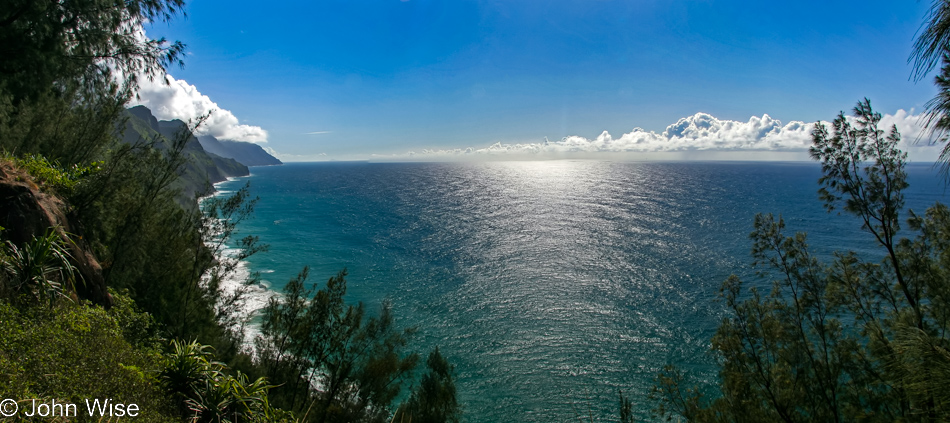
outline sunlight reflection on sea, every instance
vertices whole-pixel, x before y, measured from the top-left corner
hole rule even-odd
[[[317,163],[252,168],[251,193],[261,197],[254,219],[241,227],[245,233],[257,235],[272,249],[247,261],[251,270],[267,270],[263,277],[276,291],[304,265],[311,265],[312,282],[321,283],[344,267],[349,268],[349,299],[375,305],[391,299],[399,323],[420,328],[412,346],[424,353],[437,344],[456,366],[458,390],[469,422],[563,421],[590,407],[596,417],[616,416],[618,389],[632,397],[638,418],[647,419],[654,404],[647,399],[655,374],[668,362],[689,370],[699,384],[707,385],[716,379],[714,359],[707,353],[711,336],[724,313],[715,299],[721,282],[733,272],[758,285],[769,284],[750,270],[748,235],[756,212],[784,214],[790,231],[806,230],[817,254],[827,258],[835,248],[846,247],[874,255],[873,243],[853,218],[825,213],[816,195],[819,167],[810,163],[635,163],[592,161],[541,161],[438,164]],[[919,211],[944,195],[943,186],[928,166],[913,166],[909,205]],[[222,183],[222,189],[234,190],[245,181]]]

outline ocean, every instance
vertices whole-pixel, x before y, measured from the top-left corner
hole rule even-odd
[[[855,217],[825,212],[817,195],[820,167],[814,163],[738,162],[627,162],[554,160],[550,161],[464,163],[292,163],[281,166],[252,168],[252,175],[217,185],[223,196],[250,182],[251,195],[260,197],[253,218],[241,226],[241,235],[255,235],[271,249],[247,259],[246,270],[260,272],[263,286],[256,303],[281,288],[307,264],[312,282],[321,284],[344,267],[348,270],[348,301],[362,301],[372,310],[390,300],[399,326],[419,328],[410,347],[424,355],[436,345],[456,368],[456,386],[466,422],[552,422],[594,416],[595,421],[616,421],[619,389],[632,399],[637,419],[650,421],[650,390],[657,372],[668,363],[688,370],[692,382],[715,394],[716,367],[708,342],[725,313],[717,298],[719,286],[731,274],[738,274],[751,286],[771,286],[751,265],[749,234],[756,213],[783,215],[789,233],[806,230],[811,248],[826,259],[836,250],[854,250],[867,259],[879,260],[881,253]],[[921,212],[936,201],[946,202],[946,185],[930,164],[910,164],[906,207]]]

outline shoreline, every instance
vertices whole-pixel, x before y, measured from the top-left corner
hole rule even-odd
[[[222,276],[220,284],[221,293],[225,296],[232,295],[242,289],[246,289],[242,304],[238,307],[238,312],[243,322],[244,337],[243,344],[245,348],[253,350],[255,337],[259,334],[259,323],[254,322],[259,312],[265,307],[272,296],[280,294],[271,290],[271,283],[261,278],[261,272],[256,272],[251,269],[249,263],[244,260],[237,260],[232,271]],[[209,195],[198,199],[198,208],[208,199],[231,194],[236,190],[222,189],[222,185],[235,182],[254,175],[250,174],[246,176],[229,177],[225,180],[213,184],[214,192]],[[224,242],[215,256],[217,260],[232,259],[240,251],[228,242]],[[238,234],[235,232],[232,237]]]

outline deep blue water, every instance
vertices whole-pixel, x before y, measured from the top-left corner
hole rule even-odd
[[[344,267],[350,271],[348,298],[374,307],[389,298],[400,325],[419,327],[412,347],[424,354],[437,344],[456,367],[457,387],[468,422],[565,421],[592,411],[598,421],[616,418],[618,389],[632,397],[639,418],[647,419],[654,404],[647,398],[656,373],[668,362],[689,370],[698,384],[714,383],[716,376],[708,342],[724,313],[716,298],[721,281],[735,272],[752,284],[769,284],[750,269],[748,234],[756,212],[783,214],[791,231],[807,231],[814,250],[826,256],[836,249],[853,249],[872,259],[880,253],[854,217],[826,213],[817,198],[819,167],[812,163],[640,163],[589,161],[538,161],[453,164],[314,163],[252,168],[252,176],[218,185],[222,191],[234,190],[250,180],[252,194],[261,197],[253,219],[242,226],[243,233],[258,235],[271,249],[247,261],[276,292],[305,265],[311,266],[312,282],[321,283]],[[911,165],[908,206],[920,212],[945,195],[945,186],[929,165]]]

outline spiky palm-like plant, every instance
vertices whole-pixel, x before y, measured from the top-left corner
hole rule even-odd
[[[165,367],[161,374],[161,378],[171,391],[185,393],[195,388],[200,381],[207,378],[212,378],[222,370],[224,365],[213,360],[213,354],[210,346],[200,344],[196,341],[187,344],[176,340],[171,340],[172,351],[166,357]]]
[[[165,367],[160,376],[169,390],[179,398],[182,414],[194,423],[211,422],[260,422],[296,421],[291,413],[273,408],[268,401],[268,390],[274,386],[269,385],[264,377],[252,381],[238,370],[234,376],[227,374],[227,366],[214,360],[214,356],[209,346],[193,342],[186,344],[173,339],[172,344],[173,351],[167,356]]]
[[[75,268],[70,262],[72,258],[59,235],[52,228],[44,236],[36,237],[21,248],[9,241],[4,244],[0,256],[0,267],[6,279],[8,295],[18,299],[25,297],[36,302],[49,302],[51,306],[57,298],[68,298],[68,291],[73,290],[73,284],[79,275]]]

